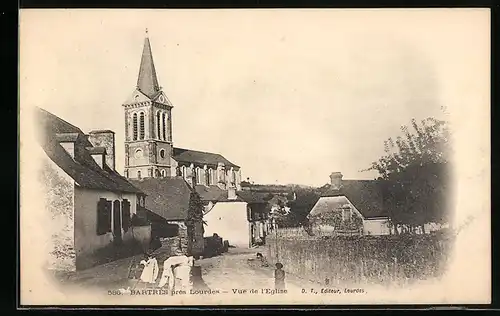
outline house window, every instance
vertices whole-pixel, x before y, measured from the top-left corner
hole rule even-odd
[[[161,172],[162,177],[166,177],[166,170],[162,169]]]
[[[342,208],[342,218],[345,222],[346,221],[351,219],[351,211],[349,207],[344,207],[346,208]]]
[[[138,132],[138,124],[137,113],[134,113],[133,116],[133,140],[137,140]]]
[[[97,206],[97,235],[103,235],[111,231],[111,201],[109,201],[103,198],[102,198],[98,201]]]
[[[165,158],[165,151],[166,150],[162,149],[160,151],[160,156],[161,158]]]
[[[145,138],[145,117],[143,112],[141,112],[139,121],[140,129],[139,139],[141,139],[141,140]]]
[[[161,133],[160,135],[161,128],[160,126],[161,122],[160,113],[158,110],[157,115],[157,135],[156,133],[157,139],[161,139]]]
[[[231,179],[232,183],[235,183],[236,181],[236,173],[233,169],[231,172]]]
[[[139,178],[140,180],[141,176],[141,171],[137,171],[137,178]]]
[[[166,140],[166,114],[164,113],[162,113],[162,132],[163,138],[161,139]]]
[[[182,166],[181,169],[181,173],[183,178],[186,178],[187,177],[186,170],[186,166]]]

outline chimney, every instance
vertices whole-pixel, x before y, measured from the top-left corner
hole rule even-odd
[[[104,167],[104,163],[107,155],[106,154],[106,148],[102,147],[86,147],[86,149],[92,157],[94,160],[99,166],[102,170]]]
[[[89,132],[88,139],[94,147],[104,147],[106,151],[105,160],[106,164],[112,169],[115,170],[115,133],[110,130],[96,130]]]
[[[333,190],[339,190],[342,186],[342,179],[343,175],[339,172],[332,172],[330,176],[330,184]]]
[[[228,189],[228,199],[231,200],[235,200],[237,197],[236,192],[236,188],[234,186],[230,186]]]

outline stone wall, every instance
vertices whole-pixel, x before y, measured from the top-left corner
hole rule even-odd
[[[187,228],[183,223],[179,224],[179,232],[178,236],[161,238],[160,239],[161,246],[153,252],[154,256],[157,258],[158,262],[164,262],[168,257],[173,256],[184,255],[189,256],[191,252],[189,240],[187,230]]]
[[[74,244],[74,184],[72,179],[68,177],[65,173],[49,160],[44,160],[41,165],[38,176],[39,183],[44,193],[44,202],[47,213],[47,216],[50,220],[50,225],[47,238],[48,254],[47,263],[48,269],[63,271],[74,271],[76,268],[76,254]]]
[[[443,234],[421,235],[338,237],[329,237],[303,236],[286,237],[280,232],[277,239],[274,234],[269,235],[267,240],[267,255],[270,263],[281,262],[286,272],[303,278],[322,283],[328,279],[330,285],[343,284],[350,284],[371,282],[381,284],[408,282],[423,279],[438,277],[446,271],[450,252],[454,237]]]

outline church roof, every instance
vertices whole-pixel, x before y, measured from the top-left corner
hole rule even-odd
[[[388,216],[387,210],[384,206],[384,195],[381,187],[376,180],[342,180],[342,185],[339,191],[334,189],[330,185],[326,185],[320,189],[321,195],[318,205],[326,201],[330,201],[327,205],[329,209],[334,209],[334,204],[338,203],[338,199],[327,199],[330,197],[344,197],[348,199],[365,218],[371,218],[384,217]]]
[[[146,37],[144,41],[144,45],[141,60],[138,78],[137,84],[137,88],[143,93],[147,96],[152,99],[160,93],[160,89],[154,64],[150,42],[146,32]]]
[[[184,220],[187,218],[190,204],[192,190],[187,182],[181,178],[172,178],[167,177],[163,178],[146,178],[138,180],[130,180],[135,186],[139,188],[149,196],[145,201],[145,208],[167,220]]]
[[[81,187],[91,189],[97,189],[115,192],[138,193],[143,193],[122,176],[105,164],[102,169],[91,156],[91,151],[103,152],[103,150],[93,146],[82,131],[77,127],[71,124],[47,111],[40,108],[35,108],[35,119],[38,131],[37,134],[39,143],[49,158]],[[59,141],[75,142],[74,158],[60,145]]]
[[[210,165],[215,166],[219,163],[223,163],[226,166],[237,168],[239,167],[231,162],[221,155],[216,153],[212,153],[193,150],[180,148],[174,148],[173,153],[173,159],[179,162],[192,163],[202,165]]]

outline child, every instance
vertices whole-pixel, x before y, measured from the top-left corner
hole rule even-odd
[[[285,289],[285,272],[282,270],[283,266],[282,264],[278,262],[275,266],[276,266],[275,273],[275,289]]]
[[[158,276],[158,264],[156,258],[153,257],[151,253],[147,253],[146,252],[145,257],[146,260],[141,260],[140,265],[144,265],[144,268],[140,278],[140,280],[146,283],[153,284],[155,283]]]

